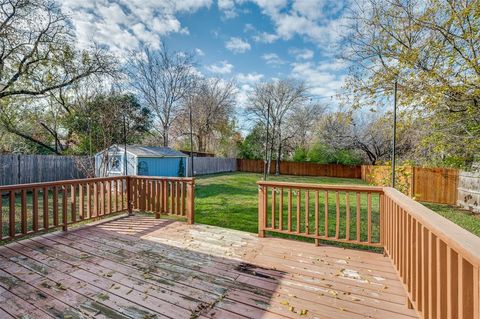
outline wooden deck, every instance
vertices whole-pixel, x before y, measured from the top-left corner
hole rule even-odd
[[[230,318],[330,318],[334,319],[375,318],[416,318],[415,311],[407,309],[405,292],[389,259],[379,254],[326,246],[316,247],[312,244],[273,238],[259,238],[254,234],[202,225],[191,225],[170,220],[158,220],[143,216],[133,216],[65,232],[59,232],[22,240],[0,247],[0,318]]]

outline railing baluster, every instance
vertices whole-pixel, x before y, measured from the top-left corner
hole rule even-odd
[[[59,225],[58,206],[58,188],[59,187],[55,186],[53,188],[53,223],[54,227],[58,227]]]
[[[301,190],[299,189],[297,189],[296,214],[296,233],[300,233],[300,223],[301,205]]]
[[[329,236],[329,227],[328,204],[328,191],[325,191],[324,194],[324,229],[325,227],[324,234],[325,238],[328,238]]]
[[[340,227],[340,204],[339,191],[336,191],[335,197],[336,203],[336,215],[335,234],[335,238],[338,239],[339,239]]]
[[[180,186],[181,186],[179,181],[176,181],[176,190],[175,194],[176,206],[176,214],[178,215],[182,215],[182,213],[180,205],[180,194],[181,190]]]
[[[38,221],[39,223],[38,216],[38,188],[34,187],[32,191],[32,230],[33,232],[37,232],[39,228]],[[0,208],[0,215],[1,213],[1,207]],[[1,202],[1,197],[0,200]],[[1,229],[1,225],[0,228]],[[1,234],[1,230],[0,231]]]
[[[70,195],[71,215],[72,221],[74,224],[77,220],[76,203],[76,185],[71,185],[70,190],[71,194]]]
[[[66,186],[62,186],[62,227],[63,231],[67,231],[68,218],[67,203],[67,188]]]
[[[26,189],[22,189],[21,192],[21,230],[22,234],[27,234],[27,223],[28,219],[27,212],[27,194]]]
[[[49,189],[48,187],[44,187],[43,190],[43,226],[44,230],[48,230],[49,228]]]
[[[276,197],[276,190],[273,186],[271,192],[271,228],[274,229],[275,229],[275,215]]]
[[[368,231],[368,243],[372,243],[372,197],[370,191],[367,195],[367,209],[368,215],[367,219]]]
[[[84,199],[85,201],[84,194],[84,186],[83,184],[79,184],[79,214],[80,220],[83,220],[84,218]]]
[[[292,230],[292,190],[293,189],[289,188],[288,192],[288,196],[287,215],[287,227],[289,232],[293,231]]]
[[[361,242],[361,199],[360,194],[358,191],[356,194],[356,232],[357,242]]]
[[[349,194],[348,190],[345,194],[346,215],[346,234],[345,238],[348,242],[350,239],[350,207],[349,198]]]
[[[309,190],[306,190],[305,193],[305,234],[309,234],[309,198]]]
[[[16,202],[15,204],[16,199],[15,192],[13,189],[9,194],[9,237],[11,238],[15,237],[16,233],[16,228],[15,230],[16,225],[15,218],[16,213],[15,210]]]
[[[283,201],[284,193],[283,188],[280,188],[279,201],[279,219],[278,228],[279,230],[283,230]]]

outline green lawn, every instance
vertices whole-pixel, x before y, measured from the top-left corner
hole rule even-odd
[[[257,232],[258,226],[258,189],[256,182],[262,178],[261,174],[245,173],[228,173],[198,177],[196,184],[196,209],[195,216],[196,222],[251,232]],[[331,184],[366,184],[362,181],[357,179],[351,179],[320,177],[280,176],[270,176],[269,180],[292,182]],[[328,200],[329,214],[329,235],[333,236],[335,232],[336,206],[334,193],[330,191]],[[375,225],[373,229],[373,237],[378,240],[378,196],[372,195],[372,219]],[[362,225],[361,234],[362,240],[366,240],[367,232],[366,225],[367,213],[366,209],[367,203],[366,194],[362,194],[361,203],[362,209],[361,213]],[[353,193],[350,197],[351,217],[351,228],[350,235],[353,239],[356,235],[356,210],[355,201]],[[340,193],[340,207],[341,215],[340,234],[341,238],[345,236],[345,193]],[[311,191],[309,202],[309,227],[312,232],[314,228],[314,195]],[[302,194],[300,228],[302,232],[305,228],[305,194]],[[324,197],[322,192],[319,196],[320,221],[324,221],[323,209],[324,205]],[[284,196],[284,229],[286,228],[287,194],[285,191]],[[270,226],[271,223],[271,205],[267,210],[267,219]],[[292,209],[295,215],[296,209],[296,202],[294,193]],[[292,228],[296,229],[296,218],[292,218]],[[324,232],[324,223],[320,222],[320,233]],[[277,206],[279,196],[277,193]]]
[[[242,173],[218,174],[198,177],[196,183],[196,214],[195,218],[197,223],[207,224],[251,232],[257,232],[257,202],[258,190],[256,182],[262,178],[261,174]],[[451,206],[425,203],[421,203],[480,237],[480,217]],[[322,177],[277,176],[271,176],[268,180],[282,181],[316,183],[331,184],[355,184],[366,185],[362,180]],[[333,194],[329,198],[329,209],[331,218],[335,217],[335,204]],[[355,215],[352,208],[352,226],[351,236],[355,235],[354,219]],[[344,195],[341,199],[341,212],[345,210],[345,200]],[[372,202],[374,211],[378,208],[375,197]],[[335,220],[330,219],[334,232]],[[366,200],[362,197],[362,207]],[[374,236],[378,235],[374,228]],[[362,221],[365,218],[362,212]],[[341,228],[345,229],[343,222]]]
[[[480,237],[480,214],[475,214],[471,212],[452,206],[440,204],[422,203],[422,204],[446,218],[450,220],[463,228]]]

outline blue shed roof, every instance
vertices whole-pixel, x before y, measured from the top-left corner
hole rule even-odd
[[[128,152],[138,157],[187,157],[187,155],[183,153],[168,147],[153,146],[131,145],[127,145],[127,152]],[[124,145],[112,145],[109,149],[115,148],[118,150],[124,150]]]
[[[154,157],[187,157],[187,155],[183,153],[168,147],[153,146],[131,145],[127,145],[127,151],[137,156]],[[122,148],[124,147],[119,146]]]

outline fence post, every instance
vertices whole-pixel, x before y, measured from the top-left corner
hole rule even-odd
[[[133,215],[132,200],[132,191],[131,178],[130,176],[126,176],[126,180],[127,196],[127,207],[128,215],[131,216]]]
[[[187,223],[190,224],[194,224],[194,213],[195,193],[195,189],[194,191],[195,186],[195,182],[193,178],[192,179],[192,180],[187,182],[186,186],[187,188],[187,199],[186,197],[187,205],[186,204],[187,209],[186,213],[187,215]]]
[[[258,236],[262,238],[265,237],[265,232],[264,228],[265,220],[265,187],[263,186],[259,186],[258,191]]]

